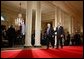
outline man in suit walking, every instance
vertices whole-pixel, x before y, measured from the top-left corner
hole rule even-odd
[[[63,40],[62,39],[64,35],[64,31],[63,27],[62,27],[60,22],[59,21],[57,28],[56,26],[56,31],[54,32],[57,32],[57,43],[56,48],[59,48],[59,41],[62,49],[63,47],[63,41],[62,43]]]
[[[53,40],[54,35],[54,31],[50,24],[48,22],[47,26],[46,33],[47,45],[47,50],[49,47],[49,43],[51,43],[51,44],[54,49],[54,38]]]

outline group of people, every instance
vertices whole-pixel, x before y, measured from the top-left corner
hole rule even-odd
[[[82,39],[81,41],[81,35],[76,31],[74,35],[71,40],[72,41],[72,45],[81,45],[82,41],[81,43]]]
[[[56,30],[54,30],[52,26],[50,26],[52,25],[48,23],[47,26],[45,33],[45,37],[47,38],[45,38],[47,42],[46,41],[47,45],[47,49],[48,49],[51,42],[51,46],[54,48],[56,42],[56,48],[58,49],[60,45],[62,49],[63,47],[63,45],[80,45],[81,43],[81,39],[80,34],[76,31],[77,32],[73,35],[73,39],[71,39],[71,37],[69,33],[69,32],[66,33],[66,35],[63,27],[60,22],[59,22],[56,28]],[[55,41],[55,36],[57,36],[57,40],[56,38],[57,41]]]
[[[59,48],[59,42],[62,49],[63,47],[62,39],[64,36],[64,30],[62,26],[61,27],[61,23],[58,23],[58,26],[57,26],[55,31],[52,26],[50,25],[52,24],[47,24],[47,28],[45,32],[46,34],[47,45],[47,49],[49,48],[49,44],[50,42],[53,48],[54,48],[55,39],[55,35],[57,35],[57,43],[56,48]],[[58,34],[55,34],[56,33]]]
[[[47,47],[47,50],[49,48],[50,45],[50,43],[53,48],[55,47],[55,43],[56,43],[56,48],[59,48],[59,46],[61,46],[61,48],[63,48],[63,45],[70,45],[71,44],[70,42],[72,42],[72,45],[80,45],[81,44],[81,38],[80,38],[80,34],[76,32],[72,38],[71,37],[68,31],[66,36],[64,30],[63,26],[61,25],[61,23],[58,23],[58,26],[55,28],[56,30],[53,29],[52,25],[50,23],[47,24],[47,27],[46,30],[44,32],[45,35],[44,36],[41,35],[42,36],[41,39],[42,39],[42,37],[44,37],[45,41],[43,41],[43,43],[45,43]],[[3,26],[4,28],[1,29],[2,32],[2,37],[4,37],[4,39],[8,39],[9,47],[11,47],[17,43],[17,41],[20,43],[23,42],[22,44],[24,44],[24,33],[22,34],[21,30],[22,30],[22,26],[20,26],[20,29],[16,32],[15,28],[13,27],[13,25],[12,25],[6,30],[6,28]],[[34,46],[35,43],[35,34],[32,34],[32,37],[31,37],[32,40],[31,40],[31,43]],[[57,39],[56,39],[57,41],[55,41],[55,38],[57,36]],[[63,40],[64,40],[64,43]],[[19,41],[18,40],[19,40]],[[41,42],[42,42],[42,41]],[[46,42],[46,43],[45,43]]]
[[[23,44],[24,43],[23,40],[24,36],[21,31],[21,25],[18,30],[15,30],[14,26],[12,25],[8,27],[10,28],[6,29],[6,26],[2,25],[2,30],[1,28],[2,36],[2,46],[4,46],[5,42],[4,44],[3,39],[4,41],[7,40],[8,42],[7,43],[9,47],[14,47],[15,44]]]

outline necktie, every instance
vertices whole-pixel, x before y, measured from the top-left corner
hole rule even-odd
[[[47,34],[49,34],[49,27],[47,30]]]

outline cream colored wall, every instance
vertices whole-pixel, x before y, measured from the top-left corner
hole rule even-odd
[[[74,24],[73,28],[73,32],[77,31],[82,32],[83,32],[83,19],[75,17],[73,17],[73,26]]]

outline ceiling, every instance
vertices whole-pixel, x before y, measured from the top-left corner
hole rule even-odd
[[[1,2],[7,5],[11,5],[10,6],[12,5],[14,7],[18,7],[16,8],[20,7],[20,4],[19,6],[20,2],[21,2],[21,7],[22,9],[26,9],[27,7],[27,1],[5,1],[3,1]],[[41,1],[41,7],[42,13],[47,13],[55,10],[54,9],[53,7],[49,5],[47,1]]]
[[[78,14],[78,16],[82,16],[83,14],[83,1],[53,1],[50,3],[54,4],[54,5],[59,7],[63,10],[64,10],[69,13],[73,14],[77,16]]]
[[[41,1],[41,7],[42,13],[44,13],[53,12],[56,6],[57,7],[58,7],[64,11],[72,15],[76,15],[80,17],[83,17],[83,1]],[[12,5],[16,7],[19,7],[19,3],[21,2],[22,5],[21,6],[22,9],[26,9],[27,3],[26,1],[5,1],[1,1],[1,3],[6,3],[4,4]]]

